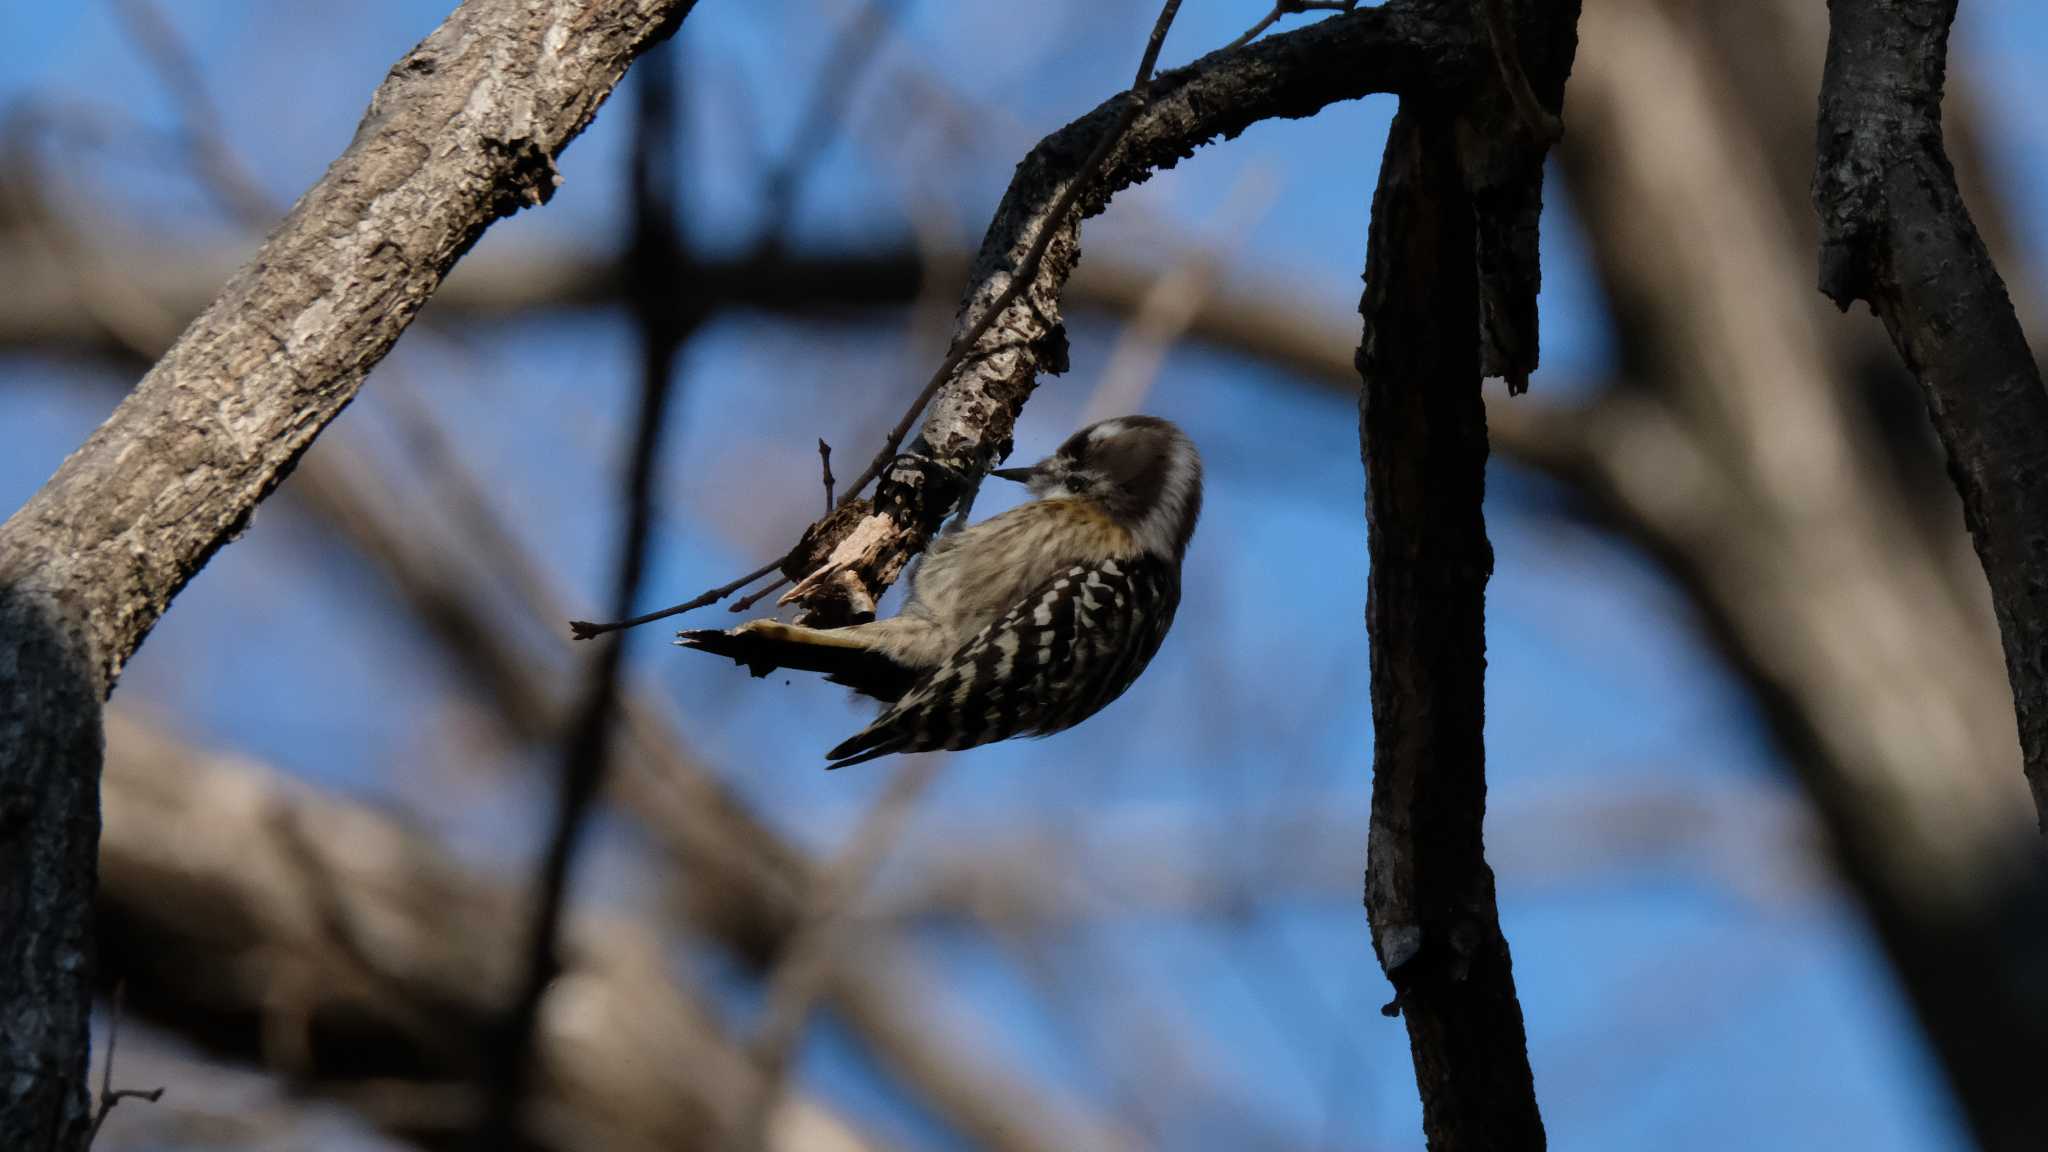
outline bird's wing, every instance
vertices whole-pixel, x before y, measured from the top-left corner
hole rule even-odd
[[[1046,735],[1079,723],[1124,692],[1155,654],[1170,625],[1179,597],[1177,574],[1167,562],[1144,556],[1071,565],[1045,581],[922,677],[875,722],[827,754],[834,769],[899,752],[968,748],[1024,734]]]

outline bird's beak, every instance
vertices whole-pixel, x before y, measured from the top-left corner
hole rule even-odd
[[[987,475],[1014,482],[1028,484],[1036,469],[1026,467],[1024,468],[1007,468],[991,470]]]

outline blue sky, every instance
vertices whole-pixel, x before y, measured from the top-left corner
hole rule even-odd
[[[948,767],[912,838],[1020,820],[1094,836],[1177,818],[1215,829],[1218,853],[1275,851],[1259,822],[1302,812],[1362,815],[1368,786],[1363,518],[1353,402],[1226,356],[1173,351],[1148,407],[1184,423],[1204,450],[1211,486],[1180,624],[1153,670],[1103,718],[1051,740],[979,750]],[[1508,869],[1500,888],[1545,1116],[1556,1148],[1604,1150],[1846,1147],[1905,1152],[1963,1147],[1958,1122],[1858,915],[1828,890],[1768,899],[1680,858],[1559,879]],[[394,609],[374,574],[285,508],[271,508],[189,588],[133,663],[120,696],[171,716],[186,731],[422,818],[485,865],[519,859],[535,835],[539,778],[450,768],[453,758],[522,759],[477,737],[475,696]],[[1489,602],[1492,836],[1536,843],[1547,796],[1671,791],[1733,804],[1797,806],[1749,702],[1702,644],[1683,600],[1643,559],[1597,533],[1547,515],[1543,482],[1498,468],[1488,498],[1499,563]],[[1108,1004],[1140,987],[1170,1015],[1197,1020],[1219,1116],[1187,1118],[1165,1147],[1230,1147],[1225,1118],[1274,1127],[1305,1147],[1419,1148],[1413,1075],[1353,896],[1360,859],[1320,891],[1223,926],[1136,917],[1052,949],[1077,1002]],[[904,317],[888,315],[801,327],[738,314],[714,321],[687,350],[662,481],[665,505],[646,601],[664,604],[751,567],[799,527],[815,502],[810,436],[850,446],[892,418],[929,364],[906,350]],[[1149,5],[948,5],[916,4],[883,60],[913,61],[986,107],[963,149],[908,172],[881,164],[895,112],[888,85],[869,84],[799,206],[798,240],[898,240],[910,230],[909,190],[932,225],[971,243],[1024,146],[1127,81]],[[459,452],[582,611],[595,611],[615,529],[608,510],[629,404],[632,332],[619,316],[586,313],[403,342],[390,367],[459,434]],[[1164,236],[1215,236],[1231,256],[1347,312],[1356,298],[1373,170],[1392,103],[1378,98],[1251,130],[1122,198],[1084,241],[1134,252]],[[381,0],[345,5],[179,0],[166,6],[200,55],[228,137],[276,199],[295,197],[345,143],[374,84],[448,5]],[[685,27],[688,231],[710,249],[748,243],[762,163],[780,154],[813,69],[849,4],[704,3]],[[789,834],[827,851],[882,786],[882,772],[816,773],[819,752],[862,722],[861,709],[828,685],[749,680],[725,665],[678,656],[657,627],[634,639],[633,672],[671,697],[692,742]],[[2037,65],[2048,13],[2026,0],[1966,4],[1958,40],[1997,128],[2001,179],[2036,264],[2048,239],[2048,84]],[[17,6],[0,41],[0,102],[45,97],[171,126],[161,92],[101,4]],[[1109,1101],[1117,1070],[1148,1066],[1144,1041],[1046,1023],[1047,986],[981,941],[934,929],[923,941],[960,999],[993,1023],[1014,1059],[1086,1097]],[[0,503],[17,506],[113,403],[93,368],[0,358]],[[621,234],[621,125],[631,85],[566,157],[556,202],[495,227],[482,246],[615,243]],[[172,168],[116,142],[59,152],[64,179],[102,210],[164,235],[224,236],[204,197]],[[1606,327],[1568,216],[1546,221],[1545,384],[1598,379],[1608,362]],[[1019,457],[1042,453],[1070,431],[1118,333],[1076,323],[1072,374],[1045,383],[1019,430]],[[828,1028],[806,1054],[806,1073],[881,1129],[936,1139]],[[1165,52],[1170,65],[1235,36],[1264,4],[1188,3]],[[646,883],[623,838],[585,873],[590,898],[633,904]],[[380,374],[336,428],[374,450],[389,437]],[[1263,186],[1267,207],[1234,230],[1221,222]]]

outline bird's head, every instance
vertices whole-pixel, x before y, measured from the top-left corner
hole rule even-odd
[[[1202,465],[1192,441],[1173,423],[1156,417],[1135,415],[1104,420],[1076,432],[1051,456],[1029,468],[994,469],[990,475],[1028,485],[1035,498],[1092,501],[1129,530],[1143,549],[1176,562],[1183,556],[1201,510]]]

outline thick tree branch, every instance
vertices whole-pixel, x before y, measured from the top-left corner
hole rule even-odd
[[[11,926],[0,944],[0,1017],[10,1021],[0,1053],[0,1146],[70,1151],[87,1135],[85,1065],[91,945],[87,922],[98,820],[99,706],[124,663],[183,585],[239,530],[321,429],[339,413],[453,264],[494,219],[552,195],[555,156],[585,126],[638,51],[667,34],[691,7],[690,0],[470,0],[396,66],[377,92],[354,141],[225,290],[87,443],[0,530],[0,921]]]
[[[1130,104],[1122,94],[1042,141],[1023,161],[983,241],[955,330],[965,353],[938,390],[912,449],[883,472],[872,506],[834,521],[829,534],[803,550],[800,585],[784,598],[820,623],[843,623],[864,617],[975,481],[1009,451],[1011,430],[1041,371],[1063,372],[1066,356],[1059,298],[1078,258],[1078,219],[1055,220],[1073,182],[1084,178],[1106,135],[1119,132]],[[1233,136],[1260,119],[1307,116],[1333,102],[1377,92],[1450,89],[1472,74],[1482,57],[1466,7],[1443,0],[1397,0],[1205,58],[1157,77],[1148,102],[1106,156],[1094,188],[1079,198],[1080,218],[1101,212],[1111,197],[1218,136]],[[1013,280],[1050,226],[1055,229],[1028,284],[1013,293]],[[991,323],[986,314],[1007,297],[1014,297]]]
[[[1493,564],[1481,514],[1487,444],[1481,396],[1480,306],[1473,208],[1458,167],[1451,119],[1404,108],[1392,129],[1374,202],[1362,348],[1361,447],[1367,471],[1370,580],[1368,603],[1374,736],[1372,819],[1366,889],[1375,950],[1397,995],[1387,1010],[1405,1015],[1431,1149],[1530,1149],[1544,1146],[1521,1017],[1481,836],[1485,792],[1483,730],[1484,588]]]
[[[1832,0],[1829,45],[1821,98],[1814,196],[1822,221],[1820,289],[1846,310],[1857,298],[1868,301],[1922,386],[1992,594],[2017,714],[2023,765],[2044,830],[2048,830],[2048,393],[1996,267],[1961,198],[1941,134],[1941,103],[1955,0]]]
[[[1407,96],[1389,136],[1373,203],[1362,312],[1360,435],[1367,482],[1373,778],[1365,899],[1376,954],[1396,994],[1387,1011],[1405,1017],[1429,1147],[1436,1152],[1542,1149],[1545,1142],[1491,869],[1485,859],[1484,592],[1494,564],[1482,510],[1489,435],[1480,384],[1488,370],[1504,370],[1512,392],[1521,391],[1535,362],[1536,234],[1547,136],[1532,131],[1509,86],[1524,83],[1556,114],[1576,46],[1577,0],[1520,4],[1520,61],[1458,100]]]

